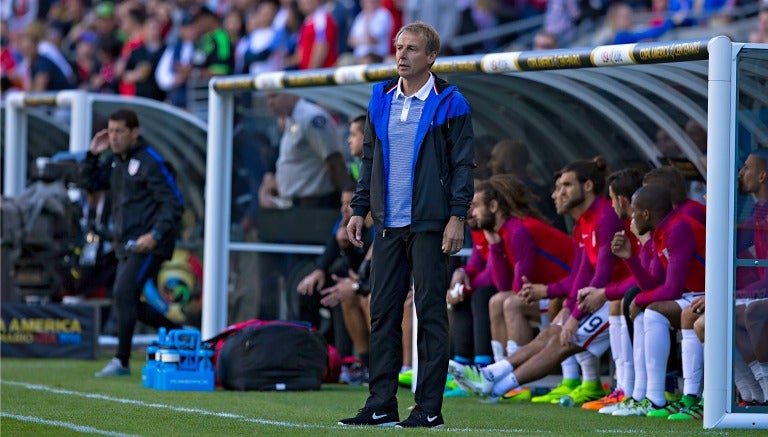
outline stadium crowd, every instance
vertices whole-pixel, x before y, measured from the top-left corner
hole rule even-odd
[[[716,28],[731,19],[729,12],[736,6],[750,5],[750,1],[715,0],[704,2],[674,1],[631,1],[627,2],[560,0],[436,0],[424,2],[404,0],[196,0],[158,1],[25,0],[4,2],[2,8],[1,43],[2,91],[13,88],[31,91],[45,91],[78,88],[96,92],[143,96],[187,107],[186,82],[197,77],[204,81],[212,76],[381,62],[392,60],[392,37],[402,24],[418,20],[433,24],[444,42],[442,55],[526,49],[548,49],[569,46],[575,42],[594,45],[655,40],[676,26]],[[470,43],[450,45],[458,37],[474,34],[533,17],[542,18],[531,28]],[[752,42],[765,42],[768,35],[765,12],[749,38]],[[526,32],[536,32],[530,43],[522,47],[512,41]],[[632,17],[636,12],[642,12],[642,18]]]

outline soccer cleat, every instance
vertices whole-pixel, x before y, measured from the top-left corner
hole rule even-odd
[[[114,358],[108,362],[106,366],[99,371],[95,373],[96,377],[123,376],[127,376],[131,374],[130,368],[127,366],[123,366],[121,362],[118,358]]]
[[[571,398],[573,405],[579,405],[584,403],[602,398],[606,393],[599,381],[584,381],[567,395]],[[558,402],[562,401],[558,398]]]
[[[446,383],[444,388],[444,392],[451,391],[455,389],[460,389],[459,385],[457,384],[452,375],[448,374],[450,375],[447,375]]]
[[[655,409],[651,401],[646,398],[641,401],[636,401],[629,403],[624,407],[618,409],[611,414],[614,416],[624,417],[629,416],[646,416],[650,411]]]
[[[393,426],[399,423],[399,415],[397,410],[387,411],[377,410],[373,408],[365,407],[357,411],[357,415],[353,417],[340,420],[337,424],[344,426]]]
[[[661,408],[651,411],[646,415],[649,417],[666,418],[681,411],[682,409],[687,408],[699,401],[696,397],[688,395],[683,395],[680,400],[669,404]]]
[[[597,411],[601,414],[605,414],[612,415],[615,411],[628,408],[636,402],[631,396],[628,396],[623,400],[617,404],[609,405],[602,408]]]
[[[701,420],[703,417],[703,399],[699,399],[699,401],[688,407],[682,409],[677,413],[668,416],[667,420]]]
[[[737,406],[746,408],[753,407],[761,406],[764,404],[756,400],[747,401],[743,400],[741,400],[737,405]]]
[[[398,377],[398,381],[401,386],[410,387],[411,387],[412,383],[413,373],[413,369],[409,369],[409,370],[402,372],[399,373]]]
[[[422,410],[420,406],[416,406],[407,419],[394,425],[397,428],[441,428],[445,423],[441,414],[430,414]]]
[[[457,397],[467,397],[470,395],[460,387],[457,387],[453,389],[446,389],[443,394],[444,398]]]
[[[500,400],[505,401],[530,401],[532,397],[532,393],[530,389],[526,387],[520,387],[509,390],[508,392],[501,396]]]
[[[583,409],[594,411],[599,411],[606,406],[618,404],[626,398],[623,390],[616,388],[608,394],[601,398],[593,401],[585,402],[582,406]]]
[[[487,379],[481,369],[476,366],[470,365],[462,365],[450,359],[448,372],[453,376],[455,382],[463,389],[469,393],[473,393],[482,396],[488,396],[493,388],[494,382]]]
[[[561,397],[568,394],[582,383],[579,379],[564,379],[558,386],[554,388],[548,393],[544,395],[532,397],[531,402],[536,403],[558,403]]]

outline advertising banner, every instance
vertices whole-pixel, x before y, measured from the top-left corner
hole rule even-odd
[[[98,307],[90,305],[62,305],[58,304],[30,305],[22,303],[4,303],[1,308],[0,333],[0,356],[7,357],[95,359],[98,336]]]

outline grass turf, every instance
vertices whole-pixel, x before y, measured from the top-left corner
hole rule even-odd
[[[187,436],[283,435],[296,436],[341,435],[390,435],[398,430],[379,428],[349,428],[335,425],[339,419],[353,415],[363,404],[367,395],[367,388],[330,384],[315,392],[235,392],[218,389],[214,392],[180,392],[158,391],[142,388],[140,370],[144,363],[141,354],[132,360],[133,376],[97,379],[93,375],[107,360],[89,361],[58,359],[3,359],[0,363],[0,433],[4,436],[54,436],[87,434],[106,435]],[[556,435],[637,434],[677,436],[718,435],[736,436],[765,435],[765,431],[739,430],[703,430],[700,422],[675,422],[662,419],[609,417],[580,409],[525,403],[480,404],[476,398],[446,398],[443,411],[447,426],[439,430],[399,430],[414,435],[452,434],[461,435]],[[408,389],[401,389],[399,396],[401,420],[406,417],[414,398]]]

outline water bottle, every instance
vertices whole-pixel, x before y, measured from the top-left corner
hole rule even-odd
[[[559,401],[559,405],[562,407],[572,407],[574,406],[574,402],[573,398],[569,395],[566,395],[561,397]]]

